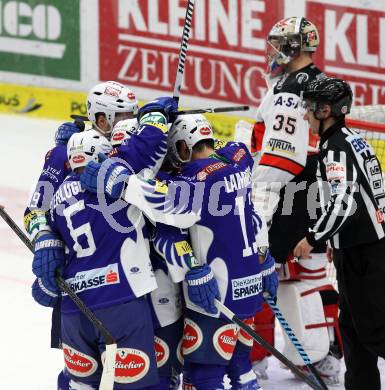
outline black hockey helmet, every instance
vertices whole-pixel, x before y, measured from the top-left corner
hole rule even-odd
[[[307,86],[303,93],[303,98],[309,110],[316,112],[322,108],[323,104],[327,104],[331,106],[331,115],[338,118],[349,113],[350,111],[353,99],[353,94],[351,88],[348,83],[341,79],[328,77],[323,78],[319,78],[310,82]]]

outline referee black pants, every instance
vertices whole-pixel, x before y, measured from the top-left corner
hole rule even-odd
[[[381,390],[380,375],[377,366],[378,357],[385,358],[385,239],[376,242],[346,249],[334,250],[334,261],[337,272],[337,278],[340,297],[339,306],[340,310],[339,319],[339,324],[343,342],[344,356],[346,366],[345,381],[345,390]]]

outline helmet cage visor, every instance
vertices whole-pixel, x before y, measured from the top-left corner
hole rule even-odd
[[[283,71],[287,64],[291,62],[295,57],[299,55],[301,46],[301,36],[298,34],[291,34],[286,36],[280,35],[270,35],[268,38],[266,48],[266,55],[268,63],[268,67],[270,72],[273,76],[279,75]]]

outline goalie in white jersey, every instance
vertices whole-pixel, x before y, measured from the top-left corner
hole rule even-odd
[[[265,216],[267,223],[271,226],[269,237],[270,250],[279,263],[283,263],[283,278],[292,282],[283,284],[278,291],[278,304],[310,357],[314,363],[322,361],[329,353],[329,342],[335,341],[337,310],[337,294],[326,278],[325,268],[326,264],[325,246],[317,247],[319,255],[311,262],[301,263],[294,267],[288,259],[295,245],[307,229],[310,222],[306,204],[308,189],[311,183],[315,181],[315,167],[313,154],[318,152],[314,138],[309,138],[309,126],[303,117],[304,113],[300,103],[302,92],[312,80],[324,78],[324,74],[313,64],[312,56],[319,44],[319,36],[315,25],[303,17],[292,17],[277,22],[270,31],[267,42],[267,57],[269,70],[268,81],[270,87],[258,110],[251,140],[251,150],[257,163],[253,172],[254,202],[258,211]],[[265,339],[274,344],[274,316],[267,306],[255,316],[256,328]],[[257,375],[265,376],[267,352],[255,345],[252,355]],[[298,365],[304,365],[288,338],[285,338],[284,353]],[[338,360],[332,373],[322,371],[323,374],[335,376],[338,372]],[[326,317],[330,317],[333,324],[328,328]],[[300,313],[313,314],[304,316]],[[317,308],[310,311],[309,307]],[[260,248],[262,253],[266,249]],[[330,341],[328,331],[332,337]]]

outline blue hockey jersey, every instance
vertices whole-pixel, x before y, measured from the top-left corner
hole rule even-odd
[[[78,175],[70,174],[55,194],[51,206],[51,228],[58,233],[65,243],[68,249],[66,264],[62,271],[62,276],[70,286],[91,309],[109,306],[134,299],[152,291],[157,286],[150,262],[147,232],[143,215],[135,206],[129,206],[123,201],[114,202],[114,212],[110,213],[107,208],[112,205],[113,201],[107,197],[105,207],[101,207],[97,195],[84,190],[81,186]],[[62,311],[67,313],[79,310],[67,296],[63,296]]]
[[[208,158],[191,161],[184,166],[181,171],[174,179],[172,185],[179,185],[183,189],[177,194],[176,201],[180,207],[186,200],[186,191],[190,191],[187,208],[200,210],[200,221],[188,230],[194,254],[188,244],[188,238],[182,230],[164,227],[158,230],[158,235],[154,241],[156,250],[167,260],[170,272],[176,282],[184,279],[184,275],[190,264],[201,264],[206,262],[211,266],[218,282],[222,302],[239,316],[245,318],[253,315],[258,311],[262,298],[262,278],[257,248],[256,238],[262,228],[262,222],[253,209],[251,198],[251,172],[253,160],[246,147],[242,144],[230,142]],[[187,307],[200,311],[196,306],[191,303],[185,293]]]
[[[157,286],[151,265],[149,254],[148,234],[143,215],[138,208],[121,200],[115,201],[101,194],[90,193],[82,188],[77,174],[71,173],[55,193],[51,203],[51,227],[64,241],[68,249],[66,265],[62,270],[62,275],[71,287],[90,308],[98,308],[112,305],[131,300],[154,290]],[[118,157],[124,157],[124,163],[130,167],[133,174],[144,169],[154,169],[165,158],[167,133],[158,127],[146,124],[141,127],[139,133],[131,138],[129,143],[119,148]],[[62,305],[62,311],[67,313],[79,310],[69,298],[64,295]]]
[[[34,192],[24,213],[24,225],[26,230],[29,235],[31,240],[35,238],[38,232],[44,230],[49,230],[46,214],[49,210],[51,200],[54,194],[65,178],[71,171],[67,157],[66,145],[58,145],[47,152],[43,168]]]

